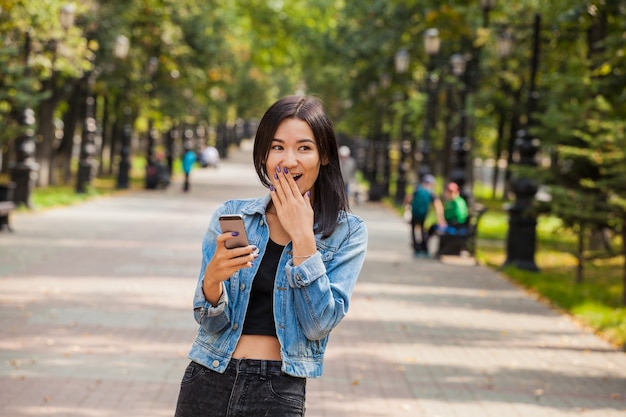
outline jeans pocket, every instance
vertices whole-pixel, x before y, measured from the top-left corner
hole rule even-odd
[[[304,411],[306,388],[306,379],[283,374],[271,376],[268,380],[270,391],[275,399],[283,403],[300,411]]]
[[[190,383],[194,381],[198,377],[206,372],[206,368],[199,364],[195,362],[191,361],[185,370],[181,383],[181,385],[185,385]]]

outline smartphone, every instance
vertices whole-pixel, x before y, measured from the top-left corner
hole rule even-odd
[[[230,249],[232,248],[248,246],[249,245],[244,223],[242,215],[236,214],[231,214],[227,215],[221,215],[219,218],[220,225],[223,233],[228,232],[238,232],[239,235],[230,239],[225,242],[225,246]]]

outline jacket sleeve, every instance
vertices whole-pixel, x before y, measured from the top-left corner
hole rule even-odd
[[[295,267],[290,260],[286,267],[287,280],[294,293],[295,312],[298,320],[307,338],[311,340],[323,339],[347,314],[352,293],[363,264],[366,255],[368,233],[364,222],[356,216],[349,216],[345,225],[348,229],[345,238],[333,253],[318,251],[315,255]]]
[[[212,217],[208,228],[203,238],[202,245],[202,258],[201,267],[193,301],[194,317],[203,330],[210,334],[218,333],[230,324],[230,315],[228,294],[229,288],[229,284],[228,280],[223,282],[223,292],[216,306],[214,306],[206,300],[203,291],[203,284],[205,276],[205,269],[215,252],[216,246],[216,237],[220,233],[219,216],[223,211],[222,206],[215,211]]]

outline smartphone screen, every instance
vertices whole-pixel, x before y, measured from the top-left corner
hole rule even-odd
[[[244,224],[242,215],[236,214],[231,214],[229,215],[221,215],[219,218],[220,225],[223,233],[228,232],[233,232],[235,231],[239,233],[239,235],[230,239],[225,242],[225,246],[230,249],[232,248],[248,246],[248,242],[247,235]]]

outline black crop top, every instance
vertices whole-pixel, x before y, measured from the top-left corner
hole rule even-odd
[[[270,239],[268,243],[252,285],[250,297],[242,332],[248,335],[259,335],[276,336],[276,332],[273,311],[273,297],[275,277],[278,265],[284,246],[279,245]]]

